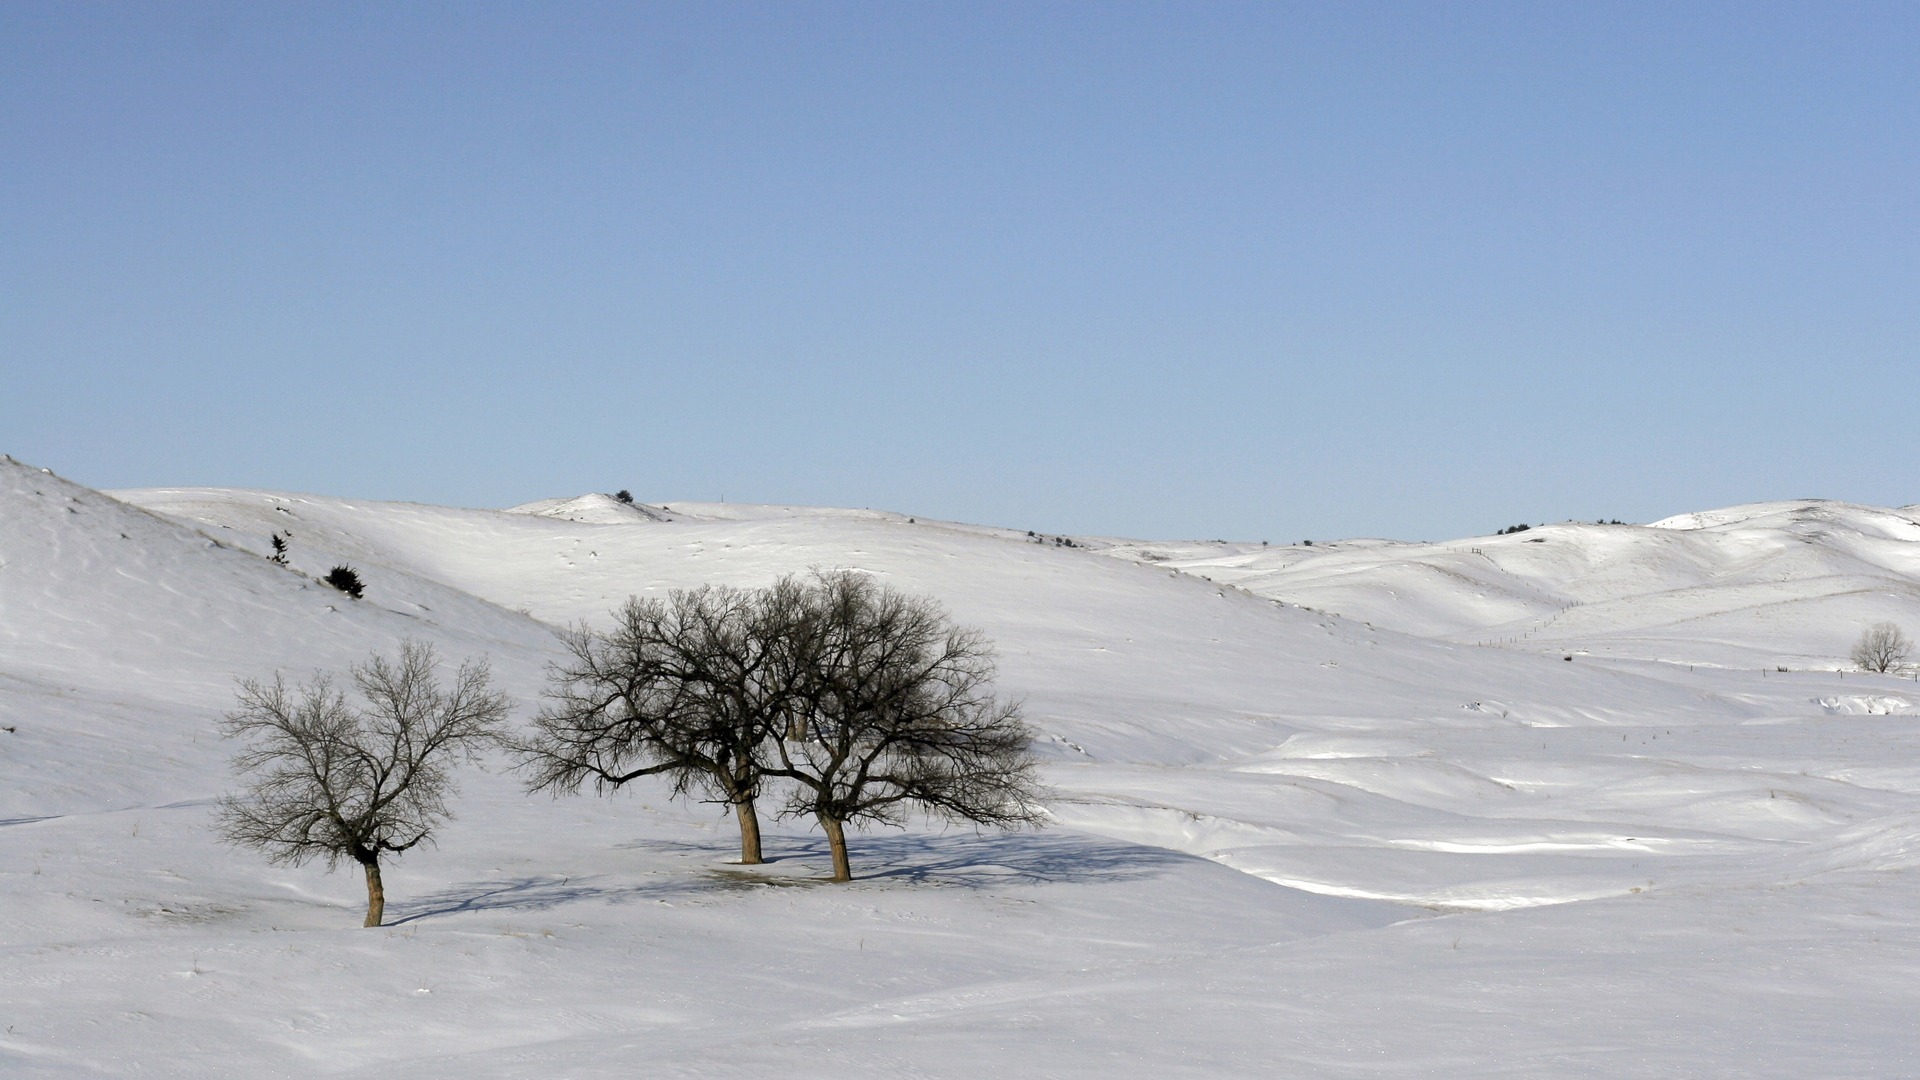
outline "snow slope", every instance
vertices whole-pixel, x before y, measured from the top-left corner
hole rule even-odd
[[[94,493],[10,460],[0,464],[0,716],[0,1000],[0,1076],[666,1076],[831,1075],[1888,1076],[1912,1074],[1920,919],[1920,688],[1908,680],[1760,664],[1855,634],[1866,616],[1904,617],[1916,582],[1910,513],[1814,503],[1742,508],[1644,528],[1565,526],[1447,545],[1348,543],[1299,548],[1124,543],[1068,548],[1014,532],[863,511],[560,499],[501,512],[199,488]],[[531,799],[500,769],[472,774],[440,848],[410,854],[388,872],[390,928],[359,931],[355,881],[266,864],[211,840],[207,802],[230,785],[212,725],[239,676],[338,668],[411,635],[456,658],[483,652],[526,712],[561,624],[599,619],[624,597],[713,581],[750,586],[814,566],[854,568],[940,600],[999,644],[1002,681],[1043,734],[1056,828],[1011,836],[915,829],[860,838],[852,886],[823,886],[822,841],[800,821],[773,830],[768,868],[731,866],[730,822],[646,788],[609,799]],[[346,562],[368,583],[357,603],[314,581]],[[290,568],[264,560],[273,532],[291,533]],[[1769,583],[1781,618],[1756,616],[1750,590]]]
[[[551,628],[431,579],[383,570],[379,603],[355,603],[314,579],[334,563],[311,552],[297,552],[289,571],[245,550],[266,550],[266,536],[243,536],[215,525],[199,530],[8,460],[0,465],[0,684],[7,686],[8,766],[32,771],[0,787],[0,817],[98,810],[144,802],[205,796],[220,785],[227,750],[209,737],[210,719],[232,704],[234,678],[285,669],[301,677],[315,668],[337,670],[410,636],[432,641],[450,655],[485,653],[495,656],[503,684],[526,695],[537,692],[545,655],[553,648]]]
[[[1886,509],[1820,500],[1797,500],[1683,515],[1647,526],[1566,524],[1540,526],[1524,532],[1431,544],[1361,541],[1278,547],[1244,544],[1107,542],[1104,553],[1188,572],[1254,592],[1419,635],[1458,642],[1504,644],[1544,652],[1580,649],[1606,655],[1736,667],[1841,668],[1862,627],[1885,619],[1920,627],[1920,507]]]

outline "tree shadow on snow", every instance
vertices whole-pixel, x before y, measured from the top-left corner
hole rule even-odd
[[[665,880],[634,883],[617,881],[605,876],[571,876],[549,875],[514,879],[461,883],[415,899],[391,903],[388,910],[399,915],[385,920],[386,926],[396,926],[431,918],[475,912],[536,912],[579,901],[594,900],[617,902],[668,898],[715,892],[714,884],[690,876],[685,880]]]
[[[1173,851],[1076,834],[1057,833],[867,835],[849,838],[855,878],[850,886],[916,886],[981,889],[1058,884],[1120,882],[1156,876],[1196,857]],[[765,839],[766,866],[722,865],[738,848],[731,844],[646,839],[620,847],[695,857],[684,870],[639,881],[622,881],[603,875],[565,877],[554,875],[458,884],[420,898],[392,904],[390,926],[463,913],[542,911],[572,902],[597,900],[613,903],[709,897],[767,886],[848,886],[829,882],[830,856],[825,838],[771,835]],[[803,861],[817,867],[818,874],[796,876],[794,863]]]
[[[1123,881],[1154,876],[1193,857],[1175,851],[1071,833],[1045,832],[992,834],[878,834],[849,837],[849,851],[856,883],[879,882],[974,888],[1026,885]],[[823,879],[830,870],[830,852],[825,838],[787,837],[780,844],[779,859],[805,859],[819,864]]]

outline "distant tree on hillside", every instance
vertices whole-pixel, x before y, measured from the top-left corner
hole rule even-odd
[[[1879,673],[1897,672],[1903,668],[1912,650],[1912,642],[1895,623],[1881,622],[1868,627],[1854,646],[1851,656],[1853,662],[1864,671]]]
[[[247,679],[239,683],[238,707],[219,723],[222,734],[245,741],[232,766],[249,780],[244,791],[220,800],[217,825],[226,842],[264,852],[271,861],[298,865],[319,858],[332,870],[344,859],[362,866],[369,896],[365,927],[382,924],[385,899],[380,867],[382,855],[398,855],[430,839],[450,813],[446,802],[454,791],[450,768],[497,738],[509,707],[507,699],[491,690],[485,660],[463,662],[450,689],[443,689],[435,674],[437,659],[430,645],[406,641],[395,660],[376,654],[350,674],[362,704],[352,704],[325,673],[290,690],[277,672],[270,684]]]

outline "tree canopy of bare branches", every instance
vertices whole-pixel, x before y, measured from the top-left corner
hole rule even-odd
[[[1006,827],[1039,824],[1037,762],[1030,752],[1031,734],[1014,704],[994,698],[992,650],[980,633],[955,627],[933,601],[903,595],[852,573],[827,573],[751,591],[715,586],[672,593],[666,600],[633,598],[614,613],[613,627],[601,633],[582,626],[566,635],[567,658],[552,668],[547,701],[535,720],[532,736],[515,745],[531,789],[574,793],[589,781],[602,792],[652,774],[671,780],[675,797],[695,796],[726,804],[738,819],[743,863],[762,861],[758,805],[772,785],[784,790],[781,816],[813,815],[829,839],[836,881],[852,877],[844,830],[869,823],[899,824],[914,813],[979,825]]]
[[[547,701],[535,719],[533,737],[515,745],[532,790],[572,793],[589,781],[603,792],[649,775],[670,779],[675,797],[696,796],[725,804],[736,818],[741,834],[741,861],[752,865],[763,861],[757,804],[765,765],[764,745],[780,719],[791,691],[791,673],[771,663],[799,595],[793,583],[785,583],[754,592],[718,586],[673,591],[667,600],[631,598],[614,613],[613,627],[602,633],[581,626],[564,635],[568,656],[551,668]]]
[[[771,746],[778,758],[767,773],[791,782],[783,815],[809,814],[819,822],[830,843],[835,881],[852,877],[844,829],[849,825],[899,824],[913,812],[953,822],[1004,828],[1040,825],[1038,762],[1031,752],[1032,730],[1021,720],[1017,705],[993,696],[993,650],[980,632],[955,626],[935,601],[903,594],[854,572],[817,573],[802,591],[801,615],[783,643],[784,663],[797,673],[788,726]]]
[[[246,678],[239,683],[238,707],[219,724],[223,734],[246,742],[232,762],[236,772],[249,778],[244,791],[221,799],[217,825],[227,842],[265,852],[272,861],[297,865],[319,858],[331,870],[346,859],[363,867],[368,891],[367,927],[380,926],[385,912],[380,860],[432,841],[436,828],[451,816],[448,801],[455,791],[450,769],[496,738],[509,708],[507,699],[491,690],[485,660],[463,662],[448,690],[436,678],[437,659],[431,645],[408,641],[393,660],[376,653],[350,673],[361,704],[356,705],[323,673],[290,689],[278,672],[269,684]]]
[[[1903,668],[1912,650],[1912,642],[1897,625],[1891,622],[1881,622],[1868,627],[1854,646],[1851,656],[1854,663],[1864,671],[1881,673],[1896,672]]]

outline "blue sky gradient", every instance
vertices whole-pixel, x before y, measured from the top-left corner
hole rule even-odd
[[[1436,539],[1567,517],[1639,520],[1755,499],[1819,496],[1896,505],[1920,501],[1920,424],[1920,4],[827,4],[145,5],[10,3],[0,20],[0,449],[97,487],[222,484],[486,507],[624,486],[640,497],[866,506],[1054,532],[1292,540],[1362,535]]]

